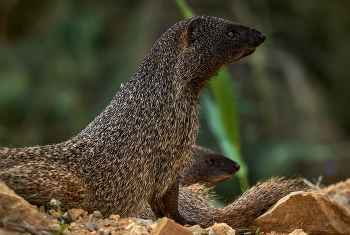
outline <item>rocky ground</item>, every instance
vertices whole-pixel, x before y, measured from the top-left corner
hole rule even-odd
[[[62,214],[54,205],[53,209],[47,210],[43,207],[38,208],[31,205],[8,188],[0,180],[0,235],[4,235],[18,233],[26,233],[39,235],[46,234],[59,234],[60,229],[66,235],[90,235],[94,234],[99,235],[136,234],[167,235],[184,234],[195,235],[206,234],[229,235],[242,233],[231,228],[225,224],[216,224],[210,228],[202,229],[198,225],[190,227],[182,226],[165,217],[159,221],[144,220],[136,218],[122,218],[118,215],[112,215],[108,218],[104,218],[97,210],[91,215],[79,208],[70,210]],[[291,234],[295,235],[302,234],[350,234],[350,178],[348,180],[323,188],[318,184],[314,185],[309,183],[315,190],[312,192],[295,192],[283,198],[271,209],[250,224],[251,234]]]

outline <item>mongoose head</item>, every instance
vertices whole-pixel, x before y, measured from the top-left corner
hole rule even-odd
[[[258,31],[249,27],[236,23],[225,20],[220,18],[208,16],[197,16],[186,21],[182,37],[184,47],[182,51],[182,55],[184,63],[183,67],[186,71],[183,76],[189,78],[189,84],[192,90],[197,97],[206,86],[208,80],[218,75],[219,70],[230,64],[238,61],[244,57],[253,53],[257,47],[265,41],[266,36]]]
[[[187,32],[188,46],[192,47],[195,51],[200,53],[203,56],[207,56],[212,58],[212,60],[219,60],[223,67],[227,65],[238,61],[244,57],[252,54],[258,46],[265,42],[266,36],[257,30],[251,28],[237,23],[228,21],[220,18],[208,16],[199,16],[192,18],[188,25]]]
[[[189,165],[187,165],[181,175],[180,180],[180,185],[189,185],[197,183],[202,183],[206,185],[210,185],[227,180],[229,178],[236,173],[237,173],[240,168],[239,164],[220,154],[216,152],[206,148],[196,145],[192,145],[191,157],[189,161]]]

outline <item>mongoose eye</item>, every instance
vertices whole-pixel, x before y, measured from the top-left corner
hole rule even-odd
[[[238,34],[232,31],[229,31],[228,33],[228,37],[229,36],[233,38],[238,36]]]
[[[209,160],[207,160],[207,164],[209,165],[213,165],[213,160],[211,159]]]

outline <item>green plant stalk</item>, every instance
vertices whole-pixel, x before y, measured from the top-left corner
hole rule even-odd
[[[236,174],[239,178],[240,184],[243,191],[247,190],[249,187],[249,182],[247,176],[247,171],[248,173],[247,167],[241,156],[239,149],[235,148],[235,145],[229,140],[225,134],[225,129],[223,126],[222,121],[220,121],[220,113],[218,109],[217,103],[214,102],[212,98],[209,94],[205,93],[202,98],[203,98],[203,107],[207,117],[209,127],[211,131],[214,135],[217,140],[224,155],[240,164],[241,168]]]
[[[215,102],[211,100],[208,94],[203,94],[203,105],[207,115],[210,128],[218,141],[223,152],[227,157],[237,162],[241,167],[237,175],[239,178],[241,187],[244,191],[249,188],[249,183],[247,175],[248,173],[247,167],[242,158],[240,152],[240,145],[239,124],[238,119],[236,98],[235,96],[233,84],[228,70],[224,68],[219,73],[218,77],[210,82],[209,88],[213,97]],[[185,0],[174,0],[174,1],[182,14],[184,18],[190,18],[196,15],[188,5]]]

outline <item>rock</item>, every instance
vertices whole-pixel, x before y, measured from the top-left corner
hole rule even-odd
[[[50,213],[53,217],[54,216],[60,217],[60,213],[55,211],[50,211]]]
[[[209,230],[209,234],[216,233],[219,235],[235,235],[235,230],[233,229],[225,223],[215,223]]]
[[[120,219],[120,216],[118,215],[110,215],[109,219],[118,220]]]
[[[149,233],[145,227],[144,226],[136,225],[130,230],[130,233],[140,235],[149,235]]]
[[[39,212],[41,213],[45,213],[45,207],[44,206],[40,206],[38,209]]]
[[[159,223],[157,225],[151,232],[151,235],[180,235],[178,234],[185,235],[193,235],[193,232],[177,223],[176,223],[172,220],[165,217],[163,217]]]
[[[93,214],[93,218],[101,219],[105,219],[104,218],[100,212],[98,211],[94,211]]]
[[[71,229],[75,229],[77,226],[78,225],[74,222],[70,224],[69,227]]]
[[[152,224],[147,226],[147,228],[151,229],[152,230],[159,224],[155,223],[152,223]]]
[[[136,223],[146,225],[147,226],[152,224],[154,223],[150,220],[141,219],[137,218],[132,218]]]
[[[100,235],[104,235],[104,230],[102,228],[98,230],[98,234]]]
[[[13,235],[13,233],[10,233],[0,228],[0,235]]]
[[[80,209],[70,209],[72,210],[68,210],[67,213],[69,216],[70,217],[74,220],[75,220],[81,215],[84,213],[84,210]]]
[[[86,230],[87,228],[90,232],[97,231],[98,230],[98,226],[94,223],[87,223],[86,226]]]
[[[339,183],[330,185],[326,188],[322,189],[321,193],[322,192],[326,194],[331,198],[338,202],[338,203],[346,208],[350,214],[350,178],[345,181],[337,182]]]
[[[291,233],[288,235],[307,235],[302,229],[299,229],[295,230]]]
[[[37,207],[30,204],[25,200],[21,197],[17,195],[14,191],[10,189],[0,180],[0,227],[4,227],[4,223],[6,222],[19,223],[23,221],[27,222],[29,225],[42,227],[47,228],[51,228],[55,225],[50,220],[44,217],[44,215],[39,212]]]
[[[188,228],[188,229],[192,230],[192,232],[200,234],[203,233],[203,229],[198,225],[195,225]]]
[[[278,201],[276,205],[258,218],[250,223],[250,228],[254,230],[260,228],[260,231],[269,232],[274,231],[278,233],[290,233],[297,229],[301,229],[308,234],[350,234],[350,214],[341,206],[337,203],[333,201],[325,194],[313,192],[293,192]]]
[[[65,217],[62,218],[65,224],[69,224],[73,222],[75,220],[73,220],[69,217],[63,218]]]

